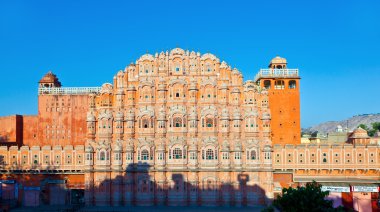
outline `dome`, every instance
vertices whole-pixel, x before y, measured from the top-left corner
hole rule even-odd
[[[170,53],[172,55],[177,54],[178,55],[183,54],[181,55],[185,54],[185,51],[183,49],[179,48],[175,48],[171,50]]]
[[[350,138],[368,138],[369,136],[368,137],[367,131],[360,127],[359,127],[355,129],[351,135]]]
[[[150,61],[154,61],[154,56],[150,54],[145,54],[141,56],[138,61],[143,61],[147,60]]]
[[[284,58],[277,56],[276,57],[272,59],[270,63],[273,64],[284,64],[285,63],[286,65],[287,61],[285,58]]]
[[[43,84],[50,83],[54,84],[55,87],[61,87],[61,83],[55,74],[50,71],[46,74],[45,74],[39,82],[39,83]]]

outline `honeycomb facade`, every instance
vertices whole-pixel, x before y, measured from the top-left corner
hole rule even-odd
[[[369,138],[363,129],[359,128],[347,136],[347,142],[321,144],[301,144],[300,119],[300,80],[298,69],[288,69],[286,59],[279,57],[271,59],[268,69],[261,69],[253,80],[244,81],[241,73],[210,53],[203,54],[176,48],[170,51],[143,55],[134,63],[116,73],[112,83],[105,83],[100,87],[63,87],[57,76],[49,72],[39,81],[38,94],[38,115],[30,116],[15,115],[0,118],[0,188],[1,200],[27,206],[78,204],[101,206],[160,205],[222,205],[247,206],[268,205],[285,187],[301,185],[314,179],[325,184],[323,189],[330,189],[334,204],[355,208],[370,208],[378,196],[378,184],[380,180],[380,153],[379,138]]]
[[[86,157],[91,159],[85,166],[90,171],[84,175],[89,187],[86,201],[91,202],[93,194],[95,199],[94,203],[110,201],[107,190],[111,188],[115,192],[114,196],[123,196],[121,191],[125,191],[124,202],[136,202],[140,204],[152,204],[156,202],[160,204],[174,204],[218,204],[222,202],[226,204],[242,204],[245,198],[245,205],[265,204],[267,199],[273,197],[272,188],[270,124],[270,115],[267,92],[261,89],[252,81],[243,82],[241,73],[236,69],[232,69],[224,62],[220,63],[219,59],[210,53],[202,55],[177,48],[169,52],[153,55],[145,54],[136,63],[117,73],[113,84],[104,84],[98,94],[89,95],[89,110],[87,114],[87,126]],[[226,196],[220,196],[216,190],[222,185],[230,186],[240,194],[235,196],[225,192]],[[239,181],[243,177],[249,180],[245,183],[250,189],[244,192]],[[128,185],[141,185],[150,181],[154,183],[154,190],[149,182],[146,189],[136,187],[128,187]],[[121,177],[116,186],[101,183],[108,180],[112,184],[117,175]],[[92,191],[91,187],[97,188],[102,187],[103,194]],[[162,194],[153,192],[167,189],[171,191]],[[142,169],[146,169],[149,174],[138,172]],[[247,200],[246,195],[255,197]],[[104,170],[100,174],[95,170]],[[137,197],[131,197],[137,193]]]

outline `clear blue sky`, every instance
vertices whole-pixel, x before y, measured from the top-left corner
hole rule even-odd
[[[299,68],[302,77],[301,86],[301,112],[302,126],[307,127],[324,121],[345,119],[355,114],[380,112],[379,84],[380,62],[380,1],[351,0],[327,1],[205,1],[163,1],[34,1],[0,0],[0,70],[1,74],[0,93],[0,116],[12,114],[37,114],[37,82],[49,69],[57,74],[64,86],[99,86],[105,82],[110,82],[116,72],[148,51],[152,53],[177,47],[203,52],[211,52],[243,72],[245,80],[252,79],[259,69],[267,66],[271,58],[277,55],[287,58],[289,67]]]

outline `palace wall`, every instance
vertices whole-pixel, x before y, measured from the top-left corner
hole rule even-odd
[[[23,125],[22,120],[22,116],[18,115],[14,115],[10,116],[0,117],[0,145],[21,145],[22,141]]]
[[[36,115],[24,115],[22,116],[23,124],[23,128],[22,145],[27,146],[32,146],[39,145],[38,135],[39,125],[38,120],[38,116]]]
[[[38,145],[42,146],[45,145],[53,145],[51,146],[60,145],[64,146],[67,145],[83,145],[86,137],[86,116],[88,104],[88,95],[39,95],[38,102],[38,109],[39,113],[38,118],[38,143],[28,143],[29,146]]]

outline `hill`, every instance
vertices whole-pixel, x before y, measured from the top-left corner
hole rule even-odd
[[[331,132],[335,132],[337,126],[340,125],[345,129],[347,127],[350,132],[359,126],[357,125],[364,124],[370,128],[371,128],[371,123],[376,122],[380,122],[380,113],[377,114],[365,114],[357,115],[345,120],[339,121],[330,121],[319,124],[315,126],[309,127],[311,128],[302,129],[303,132],[313,132],[317,131],[324,134]]]

